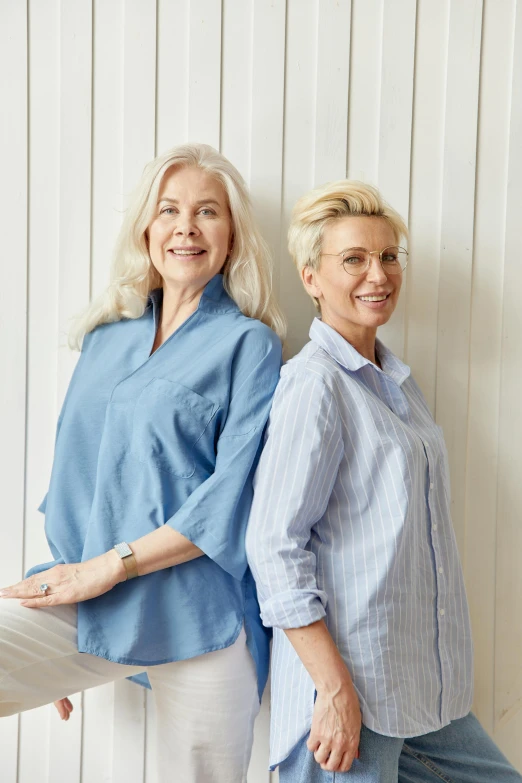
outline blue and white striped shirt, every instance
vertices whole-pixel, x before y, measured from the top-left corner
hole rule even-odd
[[[401,737],[418,736],[438,729],[469,712],[472,701],[472,640],[463,578],[451,519],[447,457],[442,431],[436,424],[408,368],[377,340],[377,354],[383,370],[363,357],[334,330],[316,318],[310,332],[311,342],[283,368],[273,403],[266,443],[257,471],[254,498],[247,535],[247,553],[257,584],[264,625],[274,627],[272,674],[271,766],[281,763],[311,727],[315,686],[282,629],[306,626],[324,617],[352,677],[359,697],[364,724],[378,734]]]

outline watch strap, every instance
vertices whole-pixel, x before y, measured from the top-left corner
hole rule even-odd
[[[136,559],[129,545],[125,542],[121,542],[113,547],[121,559],[126,571],[127,576],[127,580],[134,578],[138,576],[138,569]]]

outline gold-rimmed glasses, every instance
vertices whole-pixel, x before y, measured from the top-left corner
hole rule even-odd
[[[350,248],[335,254],[322,253],[321,256],[336,256],[340,258],[344,269],[349,275],[358,276],[364,274],[369,269],[372,255],[378,254],[382,268],[386,274],[400,274],[406,267],[408,263],[408,252],[403,248],[399,246],[389,246],[380,251],[369,251],[364,248]]]

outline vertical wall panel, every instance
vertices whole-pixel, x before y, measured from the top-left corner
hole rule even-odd
[[[520,214],[522,201],[522,3],[517,3],[514,31],[509,138],[509,155],[506,200],[506,218],[502,340],[501,386],[500,397],[498,498],[497,513],[497,578],[495,626],[495,736],[506,753],[522,768],[522,750],[520,740],[522,733],[522,580],[520,567],[522,552],[522,529],[521,520],[522,494],[520,478],[520,443],[522,439],[521,374],[522,361],[520,292],[522,288],[522,266],[520,262]]]
[[[124,200],[133,191],[142,173],[145,164],[154,157],[156,136],[155,125],[156,101],[156,0],[126,0],[122,3],[123,11],[123,101],[121,136],[120,143],[123,155],[122,170]]]
[[[410,221],[410,260],[399,310],[382,338],[405,357],[446,434],[452,473],[454,518],[464,562],[476,647],[476,712],[506,753],[522,770],[522,638],[520,506],[521,385],[519,216],[522,199],[522,60],[522,0],[181,0],[4,0],[0,5],[0,89],[7,120],[0,127],[1,207],[10,230],[4,236],[0,345],[6,381],[0,384],[1,433],[10,445],[3,453],[0,478],[9,526],[0,527],[0,566],[5,582],[16,581],[25,567],[48,557],[38,506],[49,479],[57,413],[77,356],[62,348],[69,319],[105,286],[113,246],[127,200],[145,165],[155,154],[187,140],[207,142],[222,149],[249,182],[256,213],[276,260],[276,289],[290,322],[288,352],[295,353],[306,341],[314,312],[286,250],[286,233],[293,203],[311,187],[346,175],[380,185],[386,198]],[[126,681],[74,695],[74,716],[64,725],[51,706],[0,722],[1,777],[11,783],[157,783],[153,695]],[[248,783],[275,783],[278,773],[268,774],[268,693],[256,726]]]
[[[109,3],[102,0],[94,0],[93,19],[94,30],[93,43],[93,69],[92,164],[91,280],[92,295],[97,295],[106,286],[109,275],[110,260],[116,236],[121,223],[123,206],[122,157],[122,121],[123,99],[122,91],[123,81],[122,63],[123,55],[123,0],[115,0]]]
[[[348,130],[348,178],[357,179],[373,184],[377,183],[380,102],[381,69],[382,53],[381,49],[383,16],[383,0],[352,0],[351,55]]]
[[[407,223],[409,211],[411,145],[416,13],[416,0],[386,0],[383,9],[380,114],[378,160],[378,185],[384,196],[403,217]],[[405,313],[406,295],[400,299],[392,320],[381,331],[383,340],[399,357],[404,358],[405,342]]]
[[[2,4],[0,15],[0,94],[5,111],[0,126],[0,168],[4,185],[0,191],[0,213],[4,221],[4,257],[9,261],[3,265],[2,285],[0,289],[0,359],[3,373],[8,373],[10,383],[6,383],[6,376],[0,386],[0,429],[4,446],[0,453],[0,476],[4,521],[2,525],[5,532],[2,541],[1,581],[3,585],[13,584],[21,577],[23,568],[24,524],[24,488],[26,416],[27,262],[27,181],[28,171],[27,148],[27,67],[28,55],[26,3],[9,0]],[[2,760],[3,773],[16,780],[18,756],[18,719],[14,717],[6,721],[0,732],[0,753]]]
[[[222,63],[221,94],[221,125],[220,150],[239,170],[246,182],[250,180],[250,143],[252,112],[252,88],[253,0],[223,0]]]
[[[59,135],[60,145],[59,168],[59,222],[58,227],[59,247],[58,251],[59,265],[59,300],[58,307],[61,344],[65,344],[71,318],[89,303],[90,290],[91,166],[92,0],[60,0],[59,8],[60,18],[60,66],[59,70],[60,100],[60,116]],[[77,357],[65,349],[60,353],[58,371],[60,402],[63,398]]]
[[[475,667],[476,671],[475,708],[478,717],[491,732],[494,728],[493,711],[495,624],[495,593],[490,586],[495,583],[497,479],[498,463],[498,424],[503,293],[504,235],[505,231],[511,71],[513,51],[506,39],[506,31],[512,28],[514,20],[514,3],[510,0],[498,3],[485,2],[481,66],[479,129],[477,157],[477,180],[472,288],[469,380],[465,549],[466,557],[466,574],[476,651]],[[493,259],[498,259],[498,268]]]
[[[282,224],[279,264],[279,295],[289,321],[287,346],[290,354],[297,352],[307,340],[308,330],[315,313],[313,304],[301,285],[296,271],[287,251],[287,241],[286,234],[292,208],[298,198],[313,186],[315,119],[315,68],[317,53],[317,0],[287,0],[284,147],[283,175]]]
[[[402,296],[407,299],[408,320],[405,359],[412,369],[433,414],[435,410],[435,389],[438,320],[438,292],[442,190],[445,83],[447,48],[447,29],[449,9],[449,0],[434,4],[429,0],[418,0],[415,60],[415,80],[412,137],[411,195],[409,228],[410,232],[409,248],[410,263],[406,273]]]
[[[220,91],[221,69],[221,0],[190,0],[189,21],[189,90],[188,113],[188,139],[192,142],[201,142],[209,144],[216,148],[220,147]]]
[[[156,153],[161,154],[175,145],[188,141],[188,84],[187,78],[189,41],[188,9],[189,0],[158,0],[157,16],[157,84],[156,121]]]
[[[278,252],[280,243],[282,162],[283,154],[285,46],[286,0],[262,0],[253,4],[252,77],[252,95],[257,97],[252,102],[250,149],[250,188],[257,217],[264,236],[274,254]]]
[[[444,170],[439,287],[439,317],[436,400],[437,421],[443,426],[451,464],[452,514],[461,553],[463,553],[467,425],[471,284],[473,249],[474,211],[479,73],[482,18],[482,0],[463,0],[450,5],[444,147]]]
[[[332,180],[345,179],[347,166],[347,133],[351,22],[351,0],[327,0],[317,4],[317,50],[315,123],[314,185],[318,186]]]

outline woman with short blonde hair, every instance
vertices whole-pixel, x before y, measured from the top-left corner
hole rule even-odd
[[[405,223],[372,186],[341,180],[310,192],[296,204],[289,231],[289,248],[306,290],[321,311],[311,326],[309,344],[283,368],[271,410],[267,438],[255,479],[255,491],[247,537],[247,553],[258,587],[264,625],[273,628],[271,765],[278,766],[280,783],[350,783],[395,783],[399,781],[478,783],[520,783],[521,779],[471,714],[473,676],[471,633],[464,584],[450,513],[448,466],[443,437],[406,365],[376,338],[377,328],[387,322],[395,309],[408,259]]]
[[[41,506],[53,561],[33,567],[24,581],[3,590],[0,606],[0,714],[9,715],[54,701],[63,719],[68,719],[72,706],[69,694],[103,683],[146,672],[156,700],[159,780],[192,783],[245,783],[254,725],[268,669],[268,638],[261,626],[254,584],[247,566],[244,539],[252,492],[252,475],[280,366],[284,322],[272,293],[268,251],[256,227],[244,183],[230,162],[207,145],[187,145],[175,148],[149,164],[128,209],[117,244],[109,287],[76,322],[71,339],[82,350],[59,419],[49,492]]]

